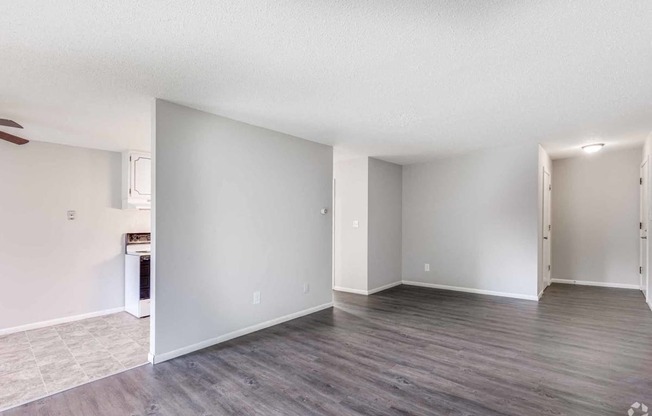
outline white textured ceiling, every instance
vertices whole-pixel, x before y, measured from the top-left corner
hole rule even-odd
[[[556,157],[571,156],[579,144],[597,140],[616,146],[637,146],[652,129],[652,2],[648,0],[504,1],[255,1],[172,0],[55,1],[25,0],[3,2],[0,17],[0,118],[12,118],[26,126],[24,134],[31,139],[113,150],[149,147],[150,97],[158,97],[355,152],[401,163],[409,163],[487,147],[529,142],[541,142]]]

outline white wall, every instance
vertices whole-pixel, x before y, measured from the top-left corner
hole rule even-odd
[[[639,249],[639,171],[641,160],[641,149],[606,151],[584,156],[552,161],[555,178],[552,199],[553,203],[552,274],[553,279],[578,280],[606,283],[638,285]]]
[[[369,157],[368,190],[368,219],[369,223],[368,238],[368,290],[373,290],[401,281],[402,241],[402,166]]]
[[[537,293],[541,293],[544,288],[544,269],[548,266],[543,264],[544,259],[543,246],[543,211],[544,197],[543,180],[544,170],[550,174],[550,180],[552,184],[553,177],[552,160],[544,149],[540,145],[538,148],[538,185],[537,189],[538,193],[538,254],[539,258],[538,267],[538,274]]]
[[[272,320],[329,306],[332,301],[331,245],[332,227],[331,215],[321,215],[320,210],[325,207],[331,211],[333,167],[332,148],[163,101],[156,100],[155,189],[155,261],[156,265],[155,300],[155,361],[191,351],[248,331]],[[261,304],[252,304],[253,291],[261,291]],[[303,283],[310,284],[310,293],[303,294]]]
[[[369,157],[359,157],[334,163],[335,193],[335,260],[334,287],[338,289],[347,289],[361,291],[366,291],[368,287],[367,279],[368,273],[368,242],[369,228],[368,203]],[[358,221],[358,228],[353,228],[353,221]]]
[[[453,286],[476,290],[497,292],[536,299],[537,291],[537,239],[538,233],[537,208],[538,146],[529,145],[491,149],[427,163],[403,166],[403,279],[427,284]],[[424,263],[430,263],[430,272],[424,272]]]
[[[121,155],[118,153],[34,142],[20,147],[0,140],[0,330],[18,326],[116,308],[124,307],[124,232],[148,232],[150,228],[150,211],[121,211]],[[67,221],[67,210],[77,210],[77,220]]]

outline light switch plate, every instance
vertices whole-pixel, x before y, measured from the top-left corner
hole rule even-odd
[[[428,264],[426,263],[424,267],[424,269],[426,272],[430,271],[430,264]]]
[[[260,295],[260,291],[257,291],[253,293],[253,304],[260,304],[260,299],[261,301]]]

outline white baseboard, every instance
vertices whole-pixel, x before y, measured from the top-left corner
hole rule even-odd
[[[402,283],[406,285],[423,287],[455,291],[478,294],[496,296],[520,299],[539,301],[537,295],[529,295],[512,293],[491,291],[487,290],[470,288],[451,286],[439,284],[427,283],[422,282],[408,281],[404,280]]]
[[[364,295],[368,295],[368,290],[347,288],[338,286],[334,286],[332,290],[343,292],[357,294]]]
[[[552,283],[568,284],[581,285],[603,287],[615,288],[630,289],[635,289],[640,290],[639,285],[633,284],[627,284],[615,283],[603,282],[587,281],[581,280],[559,279],[551,279]]]
[[[367,293],[369,295],[383,291],[400,285],[404,283],[402,281],[398,281],[385,285],[384,285],[374,289],[368,290]]]
[[[0,335],[5,335],[13,333],[37,329],[60,324],[77,321],[90,318],[112,314],[124,311],[124,307],[115,308],[83,314],[59,318],[50,320],[27,324],[10,328],[0,329]]]
[[[541,290],[538,295],[538,299],[536,300],[540,300],[545,290],[545,288]]]
[[[358,289],[354,289],[336,286],[333,287],[333,290],[338,291],[357,294],[364,295],[369,295],[377,293],[399,285],[403,284],[402,280],[385,285],[381,286],[377,288],[368,290]]]
[[[148,357],[151,363],[158,364],[171,359],[202,349],[236,338],[267,328],[298,318],[329,308],[333,307],[333,301],[325,304],[310,308],[274,319],[226,334],[168,352],[154,355],[151,352]]]

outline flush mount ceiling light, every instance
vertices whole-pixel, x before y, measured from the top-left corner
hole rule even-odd
[[[587,153],[594,153],[600,151],[604,146],[604,144],[603,143],[599,143],[597,144],[593,144],[582,146],[582,150],[586,152]]]

